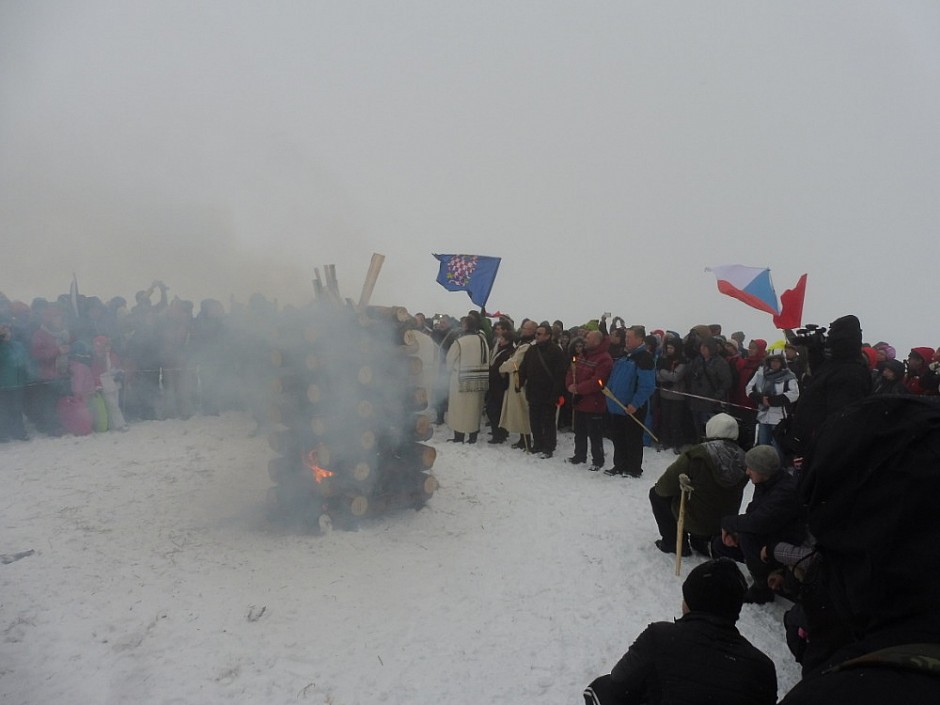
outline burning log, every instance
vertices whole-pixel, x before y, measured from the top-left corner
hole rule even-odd
[[[437,482],[430,473],[437,451],[421,442],[433,436],[432,418],[420,412],[428,407],[427,388],[415,385],[429,375],[426,361],[408,354],[412,349],[402,345],[402,325],[411,318],[402,307],[369,307],[358,312],[323,305],[296,318],[294,328],[282,331],[270,359],[277,372],[271,381],[271,419],[287,428],[269,434],[269,445],[278,456],[268,463],[268,474],[275,487],[269,494],[274,511],[288,514],[316,531],[325,526],[354,526],[356,521],[397,507],[421,507],[437,490]],[[328,281],[335,282],[335,273],[328,270]]]

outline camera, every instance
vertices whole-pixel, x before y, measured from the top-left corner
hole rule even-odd
[[[806,326],[795,331],[788,329],[784,331],[787,342],[793,345],[806,347],[809,350],[822,350],[825,346],[827,329],[818,325],[812,324],[807,324]]]

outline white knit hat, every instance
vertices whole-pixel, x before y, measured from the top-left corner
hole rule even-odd
[[[733,417],[725,413],[719,413],[710,418],[706,424],[705,430],[707,439],[718,439],[737,440],[739,432],[738,423]]]

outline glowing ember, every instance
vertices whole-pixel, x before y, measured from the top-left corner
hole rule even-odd
[[[306,455],[305,460],[306,464],[312,471],[314,479],[317,483],[321,483],[325,479],[334,476],[335,473],[317,465],[318,459],[316,450],[311,450]]]

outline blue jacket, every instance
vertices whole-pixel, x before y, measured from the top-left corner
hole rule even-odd
[[[638,409],[646,405],[655,388],[655,373],[653,357],[644,346],[627,353],[616,360],[607,384],[608,388],[624,406],[632,405]],[[610,414],[625,415],[625,411],[612,400],[606,398],[608,411]]]

